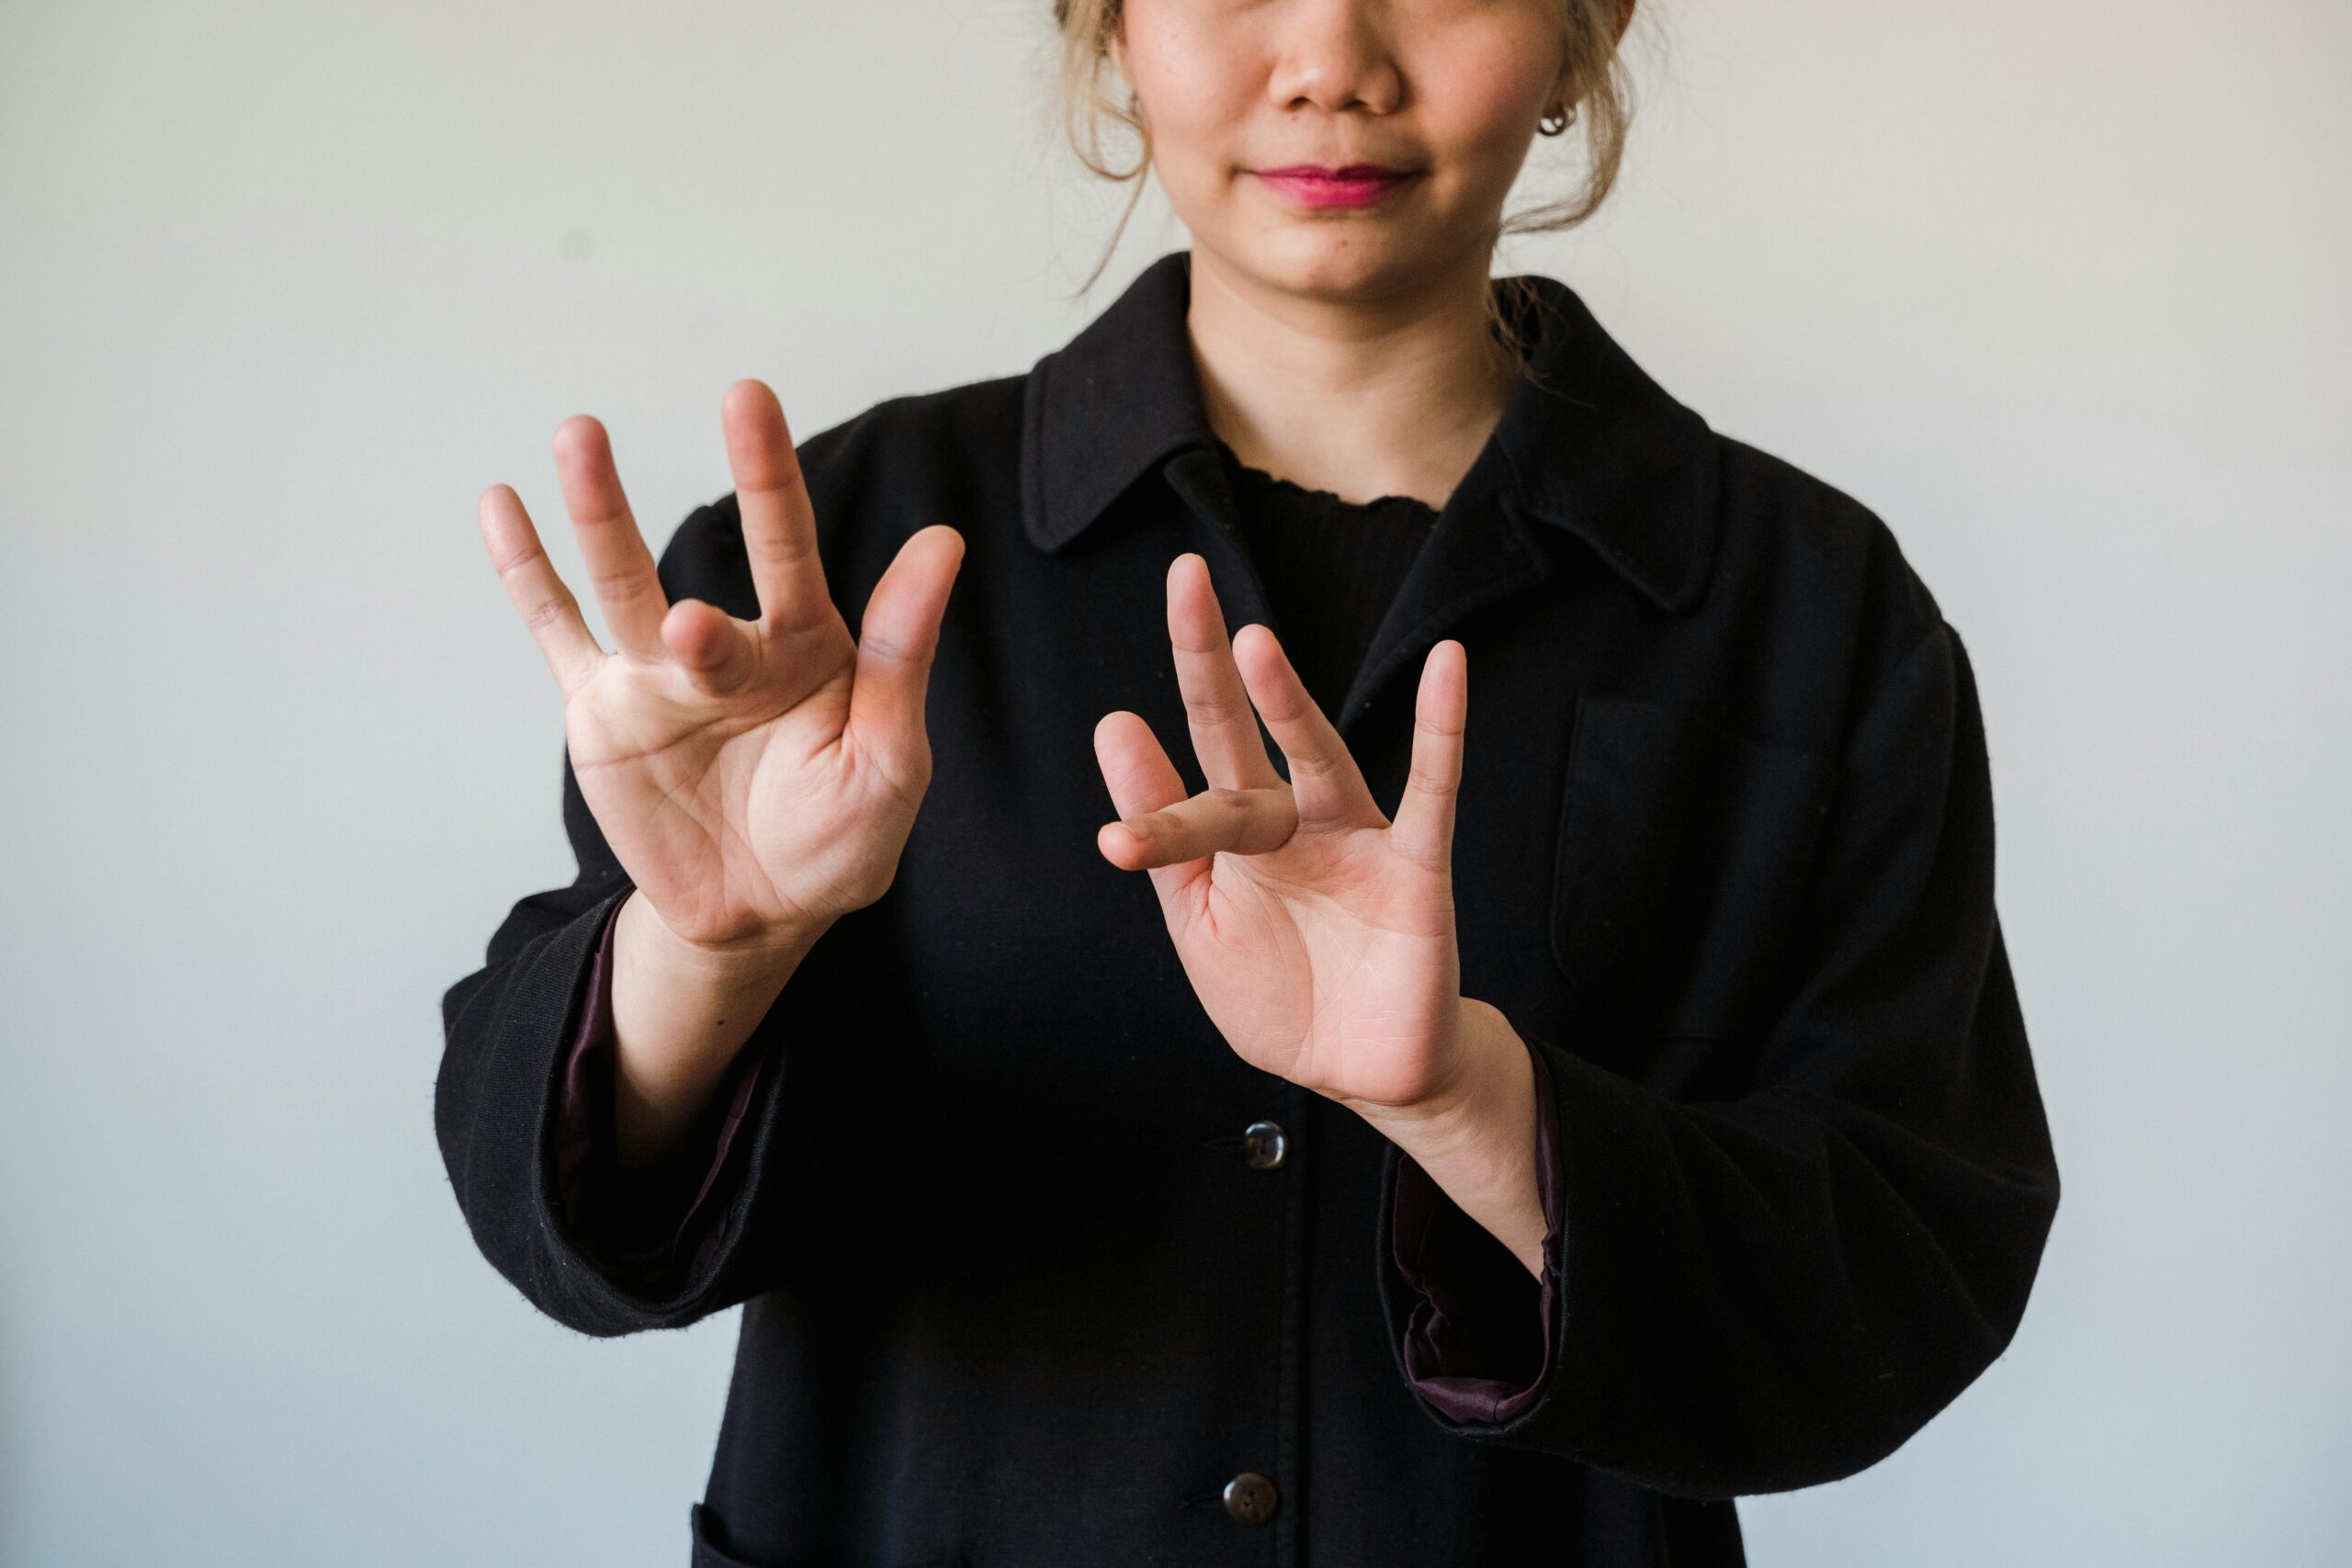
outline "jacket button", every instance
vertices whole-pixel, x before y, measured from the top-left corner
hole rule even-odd
[[[1259,1121],[1249,1125],[1243,1136],[1243,1153],[1248,1165],[1256,1169],[1272,1169],[1283,1165],[1286,1155],[1286,1136],[1279,1124],[1270,1121]]]
[[[1275,1487],[1268,1478],[1257,1472],[1244,1472],[1229,1481],[1223,1490],[1223,1499],[1228,1514],[1236,1520],[1250,1525],[1260,1525],[1268,1522],[1275,1513],[1278,1500]]]

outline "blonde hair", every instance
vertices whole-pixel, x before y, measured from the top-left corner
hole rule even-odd
[[[1618,178],[1634,110],[1630,79],[1623,64],[1619,39],[1623,13],[1635,0],[1553,0],[1559,14],[1567,59],[1562,99],[1573,108],[1588,156],[1587,176],[1569,197],[1499,220],[1489,239],[1490,249],[1506,235],[1562,231],[1584,222],[1605,200]],[[1079,292],[1091,288],[1107,264],[1140,198],[1152,153],[1149,130],[1136,117],[1133,93],[1124,106],[1104,95],[1102,79],[1111,41],[1120,28],[1122,0],[1054,0],[1055,19],[1061,38],[1061,118],[1080,163],[1103,179],[1135,184],[1107,247]],[[1541,305],[1535,291],[1517,279],[1506,279],[1486,295],[1492,338],[1520,370],[1526,370],[1520,334],[1511,322]],[[1132,168],[1114,168],[1103,158],[1102,121],[1106,113],[1136,140],[1139,148]]]

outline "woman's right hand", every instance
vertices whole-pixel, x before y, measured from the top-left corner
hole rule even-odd
[[[730,388],[721,415],[759,615],[746,622],[698,599],[669,604],[617,479],[604,427],[585,414],[564,422],[553,441],[561,490],[597,600],[618,649],[604,651],[546,555],[518,496],[502,484],[483,494],[481,524],[492,559],[563,692],[569,754],[584,800],[625,872],[673,937],[700,952],[755,962],[765,953],[798,954],[839,916],[874,902],[888,888],[932,772],[923,703],[944,610],[965,546],[956,529],[933,524],[906,540],[873,591],[855,640],[831,601],[819,556],[815,519],[789,432],[774,392],[755,379]]]

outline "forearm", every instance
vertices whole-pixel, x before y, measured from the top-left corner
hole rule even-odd
[[[754,952],[721,954],[679,942],[639,894],[632,893],[618,911],[613,933],[612,1000],[616,1039],[614,1106],[616,1163],[625,1174],[659,1167],[708,1103],[734,1060],[821,931]]]
[[[1361,1111],[1369,1122],[1414,1160],[1469,1218],[1498,1237],[1532,1273],[1541,1278],[1546,1223],[1538,1182],[1535,1078],[1529,1047],[1500,1011],[1486,1002],[1462,998],[1460,1025],[1469,1063],[1460,1091],[1443,1103],[1401,1111]]]

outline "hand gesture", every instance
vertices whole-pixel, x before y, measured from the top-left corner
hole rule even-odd
[[[483,494],[481,527],[493,564],[562,689],[569,755],[587,806],[639,893],[679,941],[728,955],[802,948],[834,919],[887,891],[932,773],[923,702],[946,599],[962,558],[963,536],[944,524],[923,527],[904,543],[873,592],[856,640],[828,594],[811,504],[780,405],[766,385],[745,379],[726,394],[722,420],[759,615],[744,621],[697,599],[669,603],[616,476],[604,427],[584,414],[560,426],[553,443],[563,498],[616,649],[603,650],[548,558],[515,492],[501,484]]]
[[[1119,867],[1148,870],[1182,964],[1211,1020],[1244,1060],[1370,1115],[1442,1104],[1467,1075],[1451,875],[1451,846],[1466,710],[1465,651],[1457,640],[1440,641],[1423,664],[1409,774],[1395,822],[1382,814],[1339,733],[1317,706],[1268,627],[1248,625],[1230,646],[1204,559],[1187,553],[1170,564],[1167,619],[1193,748],[1208,788],[1188,799],[1180,775],[1140,716],[1124,709],[1105,716],[1095,729],[1096,754],[1120,819],[1099,829],[1098,848]],[[1257,728],[1260,714],[1289,762],[1290,784],[1276,772]]]

